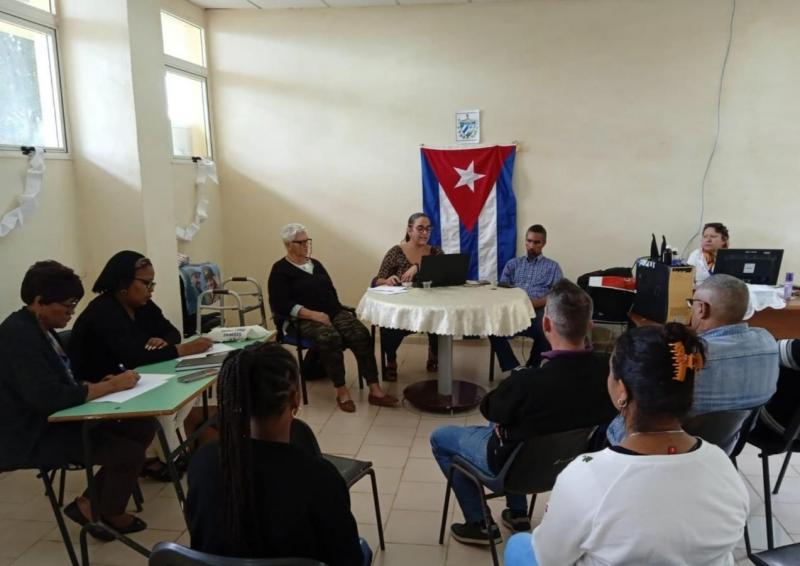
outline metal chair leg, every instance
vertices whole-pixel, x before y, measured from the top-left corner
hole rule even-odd
[[[444,544],[444,535],[446,524],[447,518],[447,514],[449,507],[450,492],[451,492],[453,474],[455,469],[451,466],[447,479],[445,498],[443,509],[441,525],[440,530],[439,541],[439,545]]]
[[[787,452],[774,488],[772,493],[777,495],[782,482],[793,452],[791,450],[787,451]]]
[[[143,511],[143,494],[140,486],[137,480],[136,485],[132,493],[132,498],[133,498],[137,513]]]
[[[71,538],[65,524],[61,510],[61,506],[58,502],[55,495],[50,478],[46,470],[41,469],[39,474],[44,483],[46,494],[53,510],[61,536],[66,548],[72,566],[78,566],[79,564],[76,554],[71,541]]]
[[[496,544],[493,536],[492,535],[492,528],[493,521],[488,506],[483,486],[472,477],[468,476],[476,482],[481,498],[481,502],[483,514],[492,556],[494,566],[499,566],[499,561],[497,553]]]
[[[495,366],[495,355],[494,346],[490,343],[490,347],[489,370],[489,382],[494,382]]]
[[[377,488],[376,477],[375,473],[373,469],[370,469],[366,472],[369,474],[372,486],[373,495],[377,524],[379,540],[379,544],[382,551],[385,551],[385,545],[383,528],[380,507],[379,496]]]
[[[66,472],[66,468],[61,468],[60,472],[59,487],[58,503],[60,507],[63,507],[64,501],[65,486]]]
[[[528,517],[529,521],[531,520],[533,512],[535,505],[537,495],[538,494],[535,493],[531,494],[531,500],[528,513]]]
[[[772,512],[770,487],[768,455],[763,452],[759,455],[762,459],[762,466],[766,520],[766,529],[768,550],[772,550],[774,547],[774,539],[772,519]]]

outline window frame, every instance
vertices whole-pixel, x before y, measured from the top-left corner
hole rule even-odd
[[[68,156],[69,152],[68,120],[66,99],[64,91],[63,69],[61,64],[60,47],[60,40],[55,12],[55,2],[51,0],[51,13],[15,0],[0,0],[0,18],[11,24],[34,29],[50,36],[53,46],[53,64],[56,68],[50,70],[54,86],[54,98],[57,105],[58,117],[56,127],[59,132],[63,147],[44,147],[47,152],[55,155]],[[7,155],[11,152],[19,155],[21,145],[0,144],[0,156]]]
[[[211,98],[209,84],[208,68],[165,53],[163,46],[163,28],[162,31],[162,53],[164,64],[164,91],[168,109],[168,100],[166,78],[168,71],[200,82],[203,88],[204,108],[204,120],[206,128],[206,141],[208,155],[198,157],[213,159],[214,155],[213,130],[211,111]],[[203,52],[203,61],[208,64],[206,45],[206,31],[204,27],[194,22],[180,16],[168,10],[162,8],[160,12],[194,27],[199,29],[201,33],[201,45]],[[176,155],[172,142],[172,124],[168,114],[168,119],[170,123],[170,151],[172,160],[181,163],[191,163],[194,156]]]

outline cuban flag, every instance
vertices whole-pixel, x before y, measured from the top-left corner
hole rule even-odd
[[[516,239],[516,202],[512,187],[512,178],[516,146],[493,146],[480,148],[438,150],[426,148],[421,149],[423,197],[423,208],[433,225],[430,243],[441,247],[445,253],[464,253],[470,256],[469,279],[498,280],[506,262],[515,257]]]

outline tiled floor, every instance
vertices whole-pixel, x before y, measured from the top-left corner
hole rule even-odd
[[[443,424],[481,424],[486,421],[477,412],[451,417],[422,414],[408,407],[397,409],[377,409],[366,404],[366,395],[353,384],[353,394],[357,404],[356,414],[344,414],[336,409],[330,383],[316,382],[310,384],[310,404],[302,409],[299,416],[312,425],[325,452],[372,460],[376,468],[386,539],[386,551],[376,553],[375,564],[384,566],[431,565],[484,566],[492,564],[488,550],[466,546],[447,538],[443,546],[437,541],[444,493],[444,479],[431,455],[428,439],[431,431]],[[0,566],[15,565],[46,566],[67,564],[67,558],[41,484],[32,471],[0,475]],[[184,523],[171,486],[143,480],[144,510],[141,515],[151,528],[133,537],[148,548],[164,539],[189,544]],[[791,465],[780,494],[773,497],[776,544],[800,541],[800,464]],[[752,498],[750,528],[755,548],[765,548],[765,523],[761,489],[761,466],[754,449],[748,447],[740,458],[740,467]],[[488,344],[485,340],[455,342],[455,375],[487,385]],[[400,381],[388,388],[399,395],[407,383],[429,377],[425,370],[426,347],[418,337],[407,338],[400,352]],[[368,479],[351,489],[352,508],[362,534],[375,550],[378,546],[374,512]],[[146,560],[119,543],[99,543],[90,538],[92,565],[145,565]],[[71,500],[82,488],[83,474],[74,472],[68,475],[67,498]],[[540,520],[547,497],[539,496],[534,514],[534,524]],[[737,552],[738,564],[747,564],[742,543]],[[354,360],[348,354],[348,375],[354,375]],[[502,503],[496,500],[491,507],[498,518]],[[770,468],[777,470],[781,462],[774,457]],[[69,527],[76,544],[78,528]],[[458,508],[450,514],[460,520]],[[517,349],[527,349],[526,345],[517,343]]]

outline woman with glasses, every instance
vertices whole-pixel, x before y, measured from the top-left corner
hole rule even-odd
[[[7,470],[45,467],[49,468],[79,463],[85,464],[81,423],[47,423],[50,414],[109,394],[134,387],[140,377],[135,372],[112,369],[96,383],[85,383],[75,378],[71,362],[56,331],[68,324],[84,292],[80,278],[69,268],[54,261],[40,261],[28,269],[22,282],[20,294],[25,306],[8,316],[0,325],[0,358],[4,361],[0,379],[0,469]],[[92,463],[102,466],[94,481],[99,513],[104,522],[123,534],[141,531],[148,526],[141,520],[125,511],[145,458],[145,450],[153,438],[154,428],[150,420],[128,419],[123,421],[104,421],[91,431]],[[84,526],[91,518],[89,494],[85,493],[64,508],[64,514]],[[90,534],[103,540],[112,540],[105,531],[89,530]]]
[[[304,225],[292,222],[281,229],[281,237],[286,249],[286,255],[272,266],[268,281],[269,302],[272,312],[285,321],[285,331],[291,332],[293,323],[302,337],[311,340],[319,353],[321,363],[336,389],[337,406],[343,411],[350,413],[355,412],[355,405],[350,396],[345,380],[344,349],[350,348],[356,359],[359,373],[367,382],[369,389],[368,401],[371,405],[394,407],[399,404],[398,400],[380,389],[372,339],[368,330],[356,317],[352,310],[345,307],[340,303],[337,292],[327,271],[319,261],[311,258],[311,240]]]
[[[702,233],[701,243],[701,247],[693,251],[687,260],[687,263],[695,267],[695,285],[697,286],[710,276],[714,270],[717,252],[721,249],[725,249],[729,247],[729,233],[728,229],[724,224],[717,222],[712,222],[704,225]]]
[[[433,227],[426,213],[418,212],[409,217],[404,241],[392,247],[385,255],[375,281],[375,285],[398,285],[412,282],[419,271],[421,261],[423,256],[443,254],[441,248],[427,244]],[[380,331],[381,343],[387,359],[384,380],[393,381],[397,380],[397,350],[405,337],[414,332],[382,327]],[[437,336],[429,333],[428,338],[429,344],[427,366],[427,371],[438,371],[438,359]]]
[[[73,329],[68,348],[76,377],[89,382],[97,382],[110,373],[173,359],[177,357],[205,352],[213,343],[205,337],[181,344],[181,334],[165,317],[159,307],[151,300],[156,284],[153,263],[141,254],[133,251],[121,251],[114,255],[107,263],[94,284],[93,291],[98,294],[79,316]],[[182,426],[192,404],[188,404],[174,415],[162,418],[161,423],[167,436],[168,444],[174,448],[179,442],[175,431]],[[170,480],[161,446],[156,442],[156,457],[149,461],[143,472],[145,476],[164,481]]]

